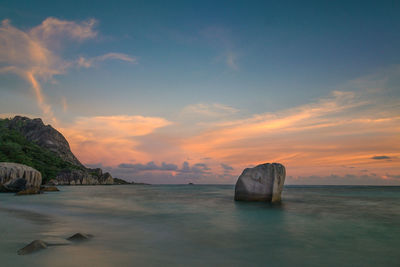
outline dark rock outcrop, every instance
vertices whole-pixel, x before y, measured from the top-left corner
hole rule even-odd
[[[285,168],[282,164],[276,163],[265,163],[257,166],[253,168],[246,168],[240,176],[237,181],[235,188],[235,200],[244,201],[258,201],[279,202],[281,199],[281,193],[283,189],[285,177],[286,173]]]

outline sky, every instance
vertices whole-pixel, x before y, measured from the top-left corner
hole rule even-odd
[[[0,117],[22,115],[34,118],[39,117],[57,129],[67,138],[73,152],[86,166],[103,168],[114,176],[137,182],[162,183],[210,183],[233,184],[244,169],[268,162],[278,162],[286,165],[286,184],[327,184],[400,185],[400,2],[394,1],[95,1],[67,1],[62,4],[56,1],[2,1],[0,7]]]

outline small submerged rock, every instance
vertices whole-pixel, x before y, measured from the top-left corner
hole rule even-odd
[[[44,241],[40,240],[35,240],[23,248],[17,251],[18,255],[24,255],[33,253],[43,249],[45,249],[47,248],[47,244]]]
[[[94,236],[90,234],[77,233],[66,239],[69,241],[64,241],[56,239],[55,242],[50,241],[50,243],[46,242],[42,240],[35,240],[21,249],[16,253],[19,255],[24,255],[33,253],[51,246],[60,246],[71,245],[73,241],[74,242],[77,242],[86,241],[92,238]],[[70,241],[72,242],[67,242]]]
[[[40,194],[42,193],[40,189],[35,187],[31,187],[33,188],[29,188],[18,192],[15,194],[19,196],[24,195]]]
[[[77,233],[71,236],[72,237],[67,238],[67,240],[75,242],[85,241],[90,239],[94,236],[93,235],[81,233]]]
[[[40,189],[41,191],[46,192],[56,192],[60,191],[57,187],[53,186],[42,186]]]

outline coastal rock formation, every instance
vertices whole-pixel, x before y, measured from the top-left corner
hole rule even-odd
[[[60,172],[52,183],[59,185],[110,185],[114,184],[114,180],[111,175],[107,172],[103,174],[101,169],[88,169],[88,171],[78,170],[67,170]]]
[[[125,181],[125,180],[114,177],[114,185],[123,185],[132,184],[129,182]]]
[[[33,253],[43,249],[45,249],[47,248],[47,244],[44,241],[40,240],[35,240],[23,248],[17,251],[18,255],[24,255]]]
[[[0,185],[2,185],[3,190],[11,192],[16,192],[24,190],[31,188],[39,188],[42,182],[42,177],[40,172],[28,166],[21,164],[5,162],[0,162]]]
[[[68,143],[64,136],[50,125],[45,125],[40,118],[31,119],[26,117],[16,116],[8,122],[8,128],[19,132],[28,140],[33,142],[42,147],[49,150],[56,154],[62,159],[72,164],[79,166],[83,166],[71,151]]]
[[[100,185],[123,184],[122,180],[115,181],[109,172],[104,173],[100,168],[94,169],[88,168],[81,164],[71,151],[68,143],[62,134],[49,125],[45,125],[40,118],[32,119],[16,115],[13,119],[0,119],[0,155],[3,161],[24,163],[29,161],[29,165],[36,168],[41,171],[43,184],[54,185]],[[0,192],[8,190],[3,185],[5,182],[0,180]],[[29,180],[27,185],[29,188]]]
[[[235,189],[235,200],[244,201],[258,201],[279,202],[281,199],[281,193],[283,189],[284,182],[286,173],[285,168],[282,164],[276,163],[265,163],[257,166],[253,168],[246,168],[243,172],[239,177],[236,184]]]

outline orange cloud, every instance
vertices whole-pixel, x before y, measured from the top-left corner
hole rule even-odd
[[[82,162],[88,164],[102,163],[110,165],[117,165],[123,162],[130,162],[135,159],[139,159],[142,161],[150,161],[152,156],[135,149],[139,144],[135,138],[149,134],[160,128],[167,126],[171,124],[168,120],[157,117],[129,116],[98,116],[94,117],[78,117],[73,124],[59,129],[66,137],[69,142],[74,153],[76,153]]]
[[[193,157],[197,158],[210,157],[221,162],[226,162],[240,170],[247,166],[272,161],[284,163],[293,175],[315,175],[348,174],[349,170],[340,166],[356,166],[350,170],[356,173],[365,168],[383,175],[386,171],[400,173],[400,107],[394,110],[385,99],[378,103],[374,95],[370,95],[364,91],[356,92],[348,92],[334,91],[330,96],[310,104],[274,113],[255,115],[247,119],[235,120],[209,124],[200,134],[186,138],[182,144],[182,149]],[[370,157],[377,154],[388,155],[393,160],[377,162]]]

